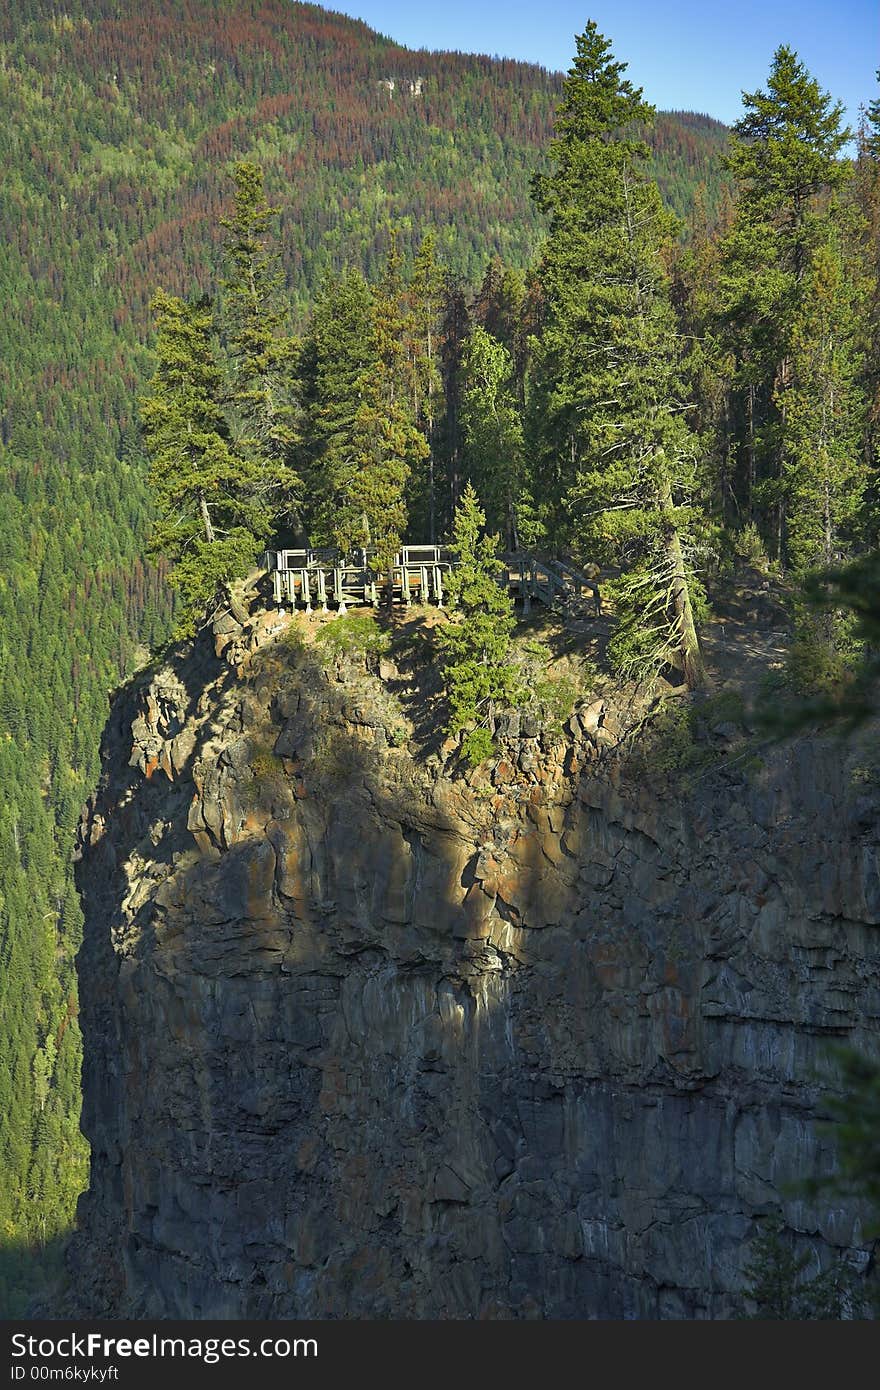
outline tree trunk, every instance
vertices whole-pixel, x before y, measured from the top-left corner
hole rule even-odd
[[[686,683],[689,690],[701,688],[706,682],[706,673],[695,625],[687,575],[679,534],[672,517],[673,504],[669,480],[664,471],[661,483],[660,508],[665,520],[665,544],[666,554],[672,576],[672,603],[679,634],[679,652]]]
[[[204,526],[206,539],[209,544],[215,542],[215,536],[206,500],[203,493],[199,491],[199,504],[202,521]]]

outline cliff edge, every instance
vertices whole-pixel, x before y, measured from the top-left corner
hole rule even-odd
[[[87,917],[79,968],[85,1056],[83,1126],[92,1147],[91,1180],[71,1250],[68,1310],[78,1316],[228,1317],[585,1318],[727,1317],[739,1310],[749,1243],[763,1216],[779,1209],[817,1269],[842,1256],[860,1270],[871,1260],[856,1205],[802,1197],[789,1184],[831,1170],[834,1155],[815,1124],[833,1080],[828,1041],[877,1050],[880,1003],[880,789],[859,765],[865,753],[832,737],[802,737],[752,757],[747,729],[725,720],[705,729],[706,764],[689,780],[608,693],[584,697],[563,727],[512,714],[499,726],[499,757],[469,772],[433,729],[435,703],[414,643],[390,654],[321,649],[265,613],[242,624],[231,617],[117,694],[104,738],[102,782],[82,821],[78,879]]]

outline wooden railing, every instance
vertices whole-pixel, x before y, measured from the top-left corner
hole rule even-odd
[[[457,563],[451,548],[436,545],[402,546],[390,568],[381,569],[368,549],[347,557],[328,549],[289,549],[265,552],[264,563],[272,578],[275,602],[310,612],[317,608],[326,613],[332,603],[340,613],[352,605],[377,607],[383,595],[390,595],[392,602],[405,604],[433,602],[443,607],[449,573]],[[501,556],[506,569],[500,580],[520,599],[526,612],[534,599],[550,607],[566,609],[589,593],[596,613],[602,611],[598,584],[566,561],[542,559],[529,552],[518,552]]]

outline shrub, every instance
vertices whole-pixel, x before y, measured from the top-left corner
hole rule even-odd
[[[463,757],[471,767],[475,767],[490,757],[495,751],[494,741],[488,729],[484,727],[480,727],[468,732],[463,741],[461,751]]]
[[[763,573],[768,573],[770,569],[770,561],[766,551],[763,539],[757,526],[754,522],[750,521],[739,531],[734,534],[733,541],[734,552],[738,557]]]
[[[369,655],[379,655],[388,651],[391,639],[388,634],[378,626],[373,611],[368,609],[349,612],[322,626],[317,635],[316,640],[329,656],[365,657]]]

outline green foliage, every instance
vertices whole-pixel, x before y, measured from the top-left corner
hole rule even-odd
[[[504,534],[507,550],[519,548],[517,510],[524,484],[523,425],[514,392],[513,359],[503,344],[478,325],[473,330],[465,346],[462,367],[461,421],[465,468],[474,487],[485,503],[488,527]]]
[[[562,726],[572,713],[576,701],[582,697],[582,688],[571,676],[559,676],[536,681],[531,688],[532,701],[542,710],[547,731],[558,736],[562,732]]]
[[[428,446],[396,390],[399,368],[394,311],[389,305],[390,291],[379,302],[359,272],[348,270],[339,280],[326,284],[318,298],[305,341],[302,362],[303,397],[306,415],[305,452],[311,502],[306,514],[307,527],[317,542],[336,545],[346,554],[365,546],[376,548],[379,566],[387,565],[399,547],[406,525],[405,485],[412,467],[428,454]]]
[[[301,619],[295,615],[281,637],[281,643],[291,653],[299,655],[306,651],[307,645]]]
[[[467,732],[462,740],[461,749],[461,757],[472,767],[478,766],[492,756],[495,750],[493,736],[486,727],[478,727]]]
[[[776,560],[802,568],[831,559],[865,485],[853,445],[857,358],[853,337],[853,311],[858,279],[847,266],[852,210],[842,199],[851,170],[839,156],[850,134],[841,126],[842,106],[831,101],[789,48],[782,46],[775,53],[766,91],[744,94],[745,113],[736,126],[728,165],[739,185],[733,221],[719,248],[714,310],[708,307],[701,326],[716,334],[726,353],[727,394],[719,424],[726,437],[726,489],[742,515],[758,522]]]
[[[861,655],[861,646],[853,638],[854,620],[842,614],[828,611],[821,613],[800,602],[795,609],[795,636],[786,655],[786,673],[790,690],[800,697],[819,697],[834,701],[844,698],[847,686],[852,685]]]
[[[559,81],[537,67],[458,54],[421,54],[425,99],[390,103],[375,85],[377,72],[410,71],[411,55],[355,22],[308,5],[275,6],[271,25],[260,6],[226,5],[206,23],[206,6],[173,0],[13,4],[0,0],[0,156],[4,175],[0,204],[0,701],[0,1186],[0,1313],[19,1312],[42,1267],[52,1270],[86,1172],[86,1148],[78,1129],[80,1052],[73,959],[82,925],[71,869],[71,837],[96,776],[108,694],[132,669],[140,643],[157,650],[168,640],[175,604],[164,561],[144,562],[154,505],[134,405],[155,370],[148,305],[158,283],[172,296],[219,290],[224,315],[240,324],[242,356],[228,337],[216,345],[217,364],[236,361],[238,401],[222,396],[234,455],[267,436],[250,413],[264,352],[286,379],[287,321],[301,322],[322,278],[349,264],[380,275],[390,219],[400,227],[403,262],[411,265],[426,225],[436,226],[436,258],[476,283],[493,253],[522,270],[538,242],[541,218],[528,199],[528,183],[549,132]],[[218,222],[236,165],[264,168],[266,205],[277,204],[285,304],[272,296],[271,242],[255,222],[245,238],[263,244],[269,317],[237,318],[232,287],[246,265]],[[717,123],[687,114],[662,119],[651,138],[668,196],[683,214],[706,168],[716,198],[723,129]],[[239,564],[193,545],[191,556],[178,562],[179,611]],[[450,511],[446,457],[432,459],[439,535]],[[435,376],[431,403],[417,412],[419,428],[447,438]],[[434,308],[418,329],[435,368],[444,347],[427,326],[438,314],[435,266]],[[48,1073],[35,1059],[51,1034],[58,1049],[44,1107],[39,1103]],[[297,413],[281,421],[298,433]]]
[[[563,723],[570,717],[576,703],[583,698],[595,673],[589,664],[581,661],[577,674],[547,672],[553,658],[549,642],[537,636],[531,635],[517,640],[513,656],[518,666],[521,689],[521,708],[537,710],[546,730],[555,735],[561,735]]]
[[[789,344],[790,370],[773,395],[782,417],[784,446],[782,480],[787,500],[787,549],[792,568],[801,572],[833,564],[841,545],[851,542],[869,477],[859,429],[864,407],[857,386],[860,365],[856,348],[857,296],[843,259],[838,235],[829,227],[826,239],[812,251],[800,288],[799,302],[793,314]]]
[[[754,521],[749,521],[733,535],[733,548],[736,555],[763,573],[769,573],[770,563],[760,531]]]
[[[453,548],[458,564],[447,580],[448,599],[454,610],[449,623],[435,632],[449,708],[448,732],[455,733],[475,721],[486,727],[492,720],[496,707],[513,705],[517,701],[518,683],[515,668],[510,660],[510,639],[516,621],[508,589],[498,581],[504,567],[497,558],[498,537],[484,534],[485,516],[473,487],[466,485],[455,518]]]
[[[242,801],[250,809],[256,809],[282,790],[286,781],[282,760],[268,744],[256,739],[252,739],[249,746],[248,763],[252,779],[242,786]]]
[[[751,1244],[751,1257],[744,1271],[746,1280],[745,1296],[754,1309],[748,1316],[762,1320],[839,1320],[845,1317],[860,1316],[860,1294],[851,1271],[840,1263],[809,1279],[803,1278],[812,1258],[807,1254],[796,1257],[785,1237],[786,1227],[780,1218],[769,1218]]]
[[[868,1238],[880,1237],[880,1064],[851,1048],[837,1048],[834,1053],[840,1068],[840,1094],[829,1103],[835,1122],[825,1130],[836,1142],[839,1166],[838,1174],[832,1181],[816,1185],[820,1191],[827,1190],[859,1198],[867,1204],[871,1214]]]
[[[644,168],[648,148],[629,134],[635,121],[649,121],[654,114],[611,56],[609,46],[592,21],[577,41],[577,56],[566,80],[550,152],[555,168],[535,182],[535,197],[552,222],[540,266],[546,310],[542,335],[534,350],[530,410],[540,480],[546,480],[557,515],[556,530],[573,537],[580,551],[599,563],[623,563],[629,572],[616,597],[621,624],[614,652],[620,670],[651,677],[666,664],[680,665],[691,688],[704,681],[692,596],[697,535],[706,529],[697,503],[699,446],[685,422],[681,355],[664,252],[676,226]]]
[[[231,442],[223,407],[223,373],[215,354],[213,310],[206,298],[189,304],[159,290],[152,301],[156,319],[158,363],[149,394],[141,400],[141,422],[151,463],[149,480],[158,514],[150,544],[154,554],[167,556],[174,564],[170,580],[184,598],[181,626],[192,630],[222,584],[249,571],[272,526],[272,515],[260,493],[261,469],[257,459],[240,454]]]
[[[321,626],[316,636],[316,643],[332,658],[343,656],[358,658],[381,655],[389,650],[391,643],[390,635],[380,627],[372,610],[365,609],[350,611]]]
[[[295,340],[285,331],[285,311],[280,295],[284,280],[279,252],[273,243],[270,229],[281,208],[270,206],[264,192],[264,170],[253,162],[241,161],[234,168],[235,196],[233,217],[220,220],[226,231],[226,274],[223,283],[223,312],[229,368],[226,398],[237,422],[236,450],[259,464],[252,484],[262,502],[270,507],[275,526],[282,517],[297,525],[303,484],[290,462],[298,439],[298,410],[290,395],[297,350]]]

